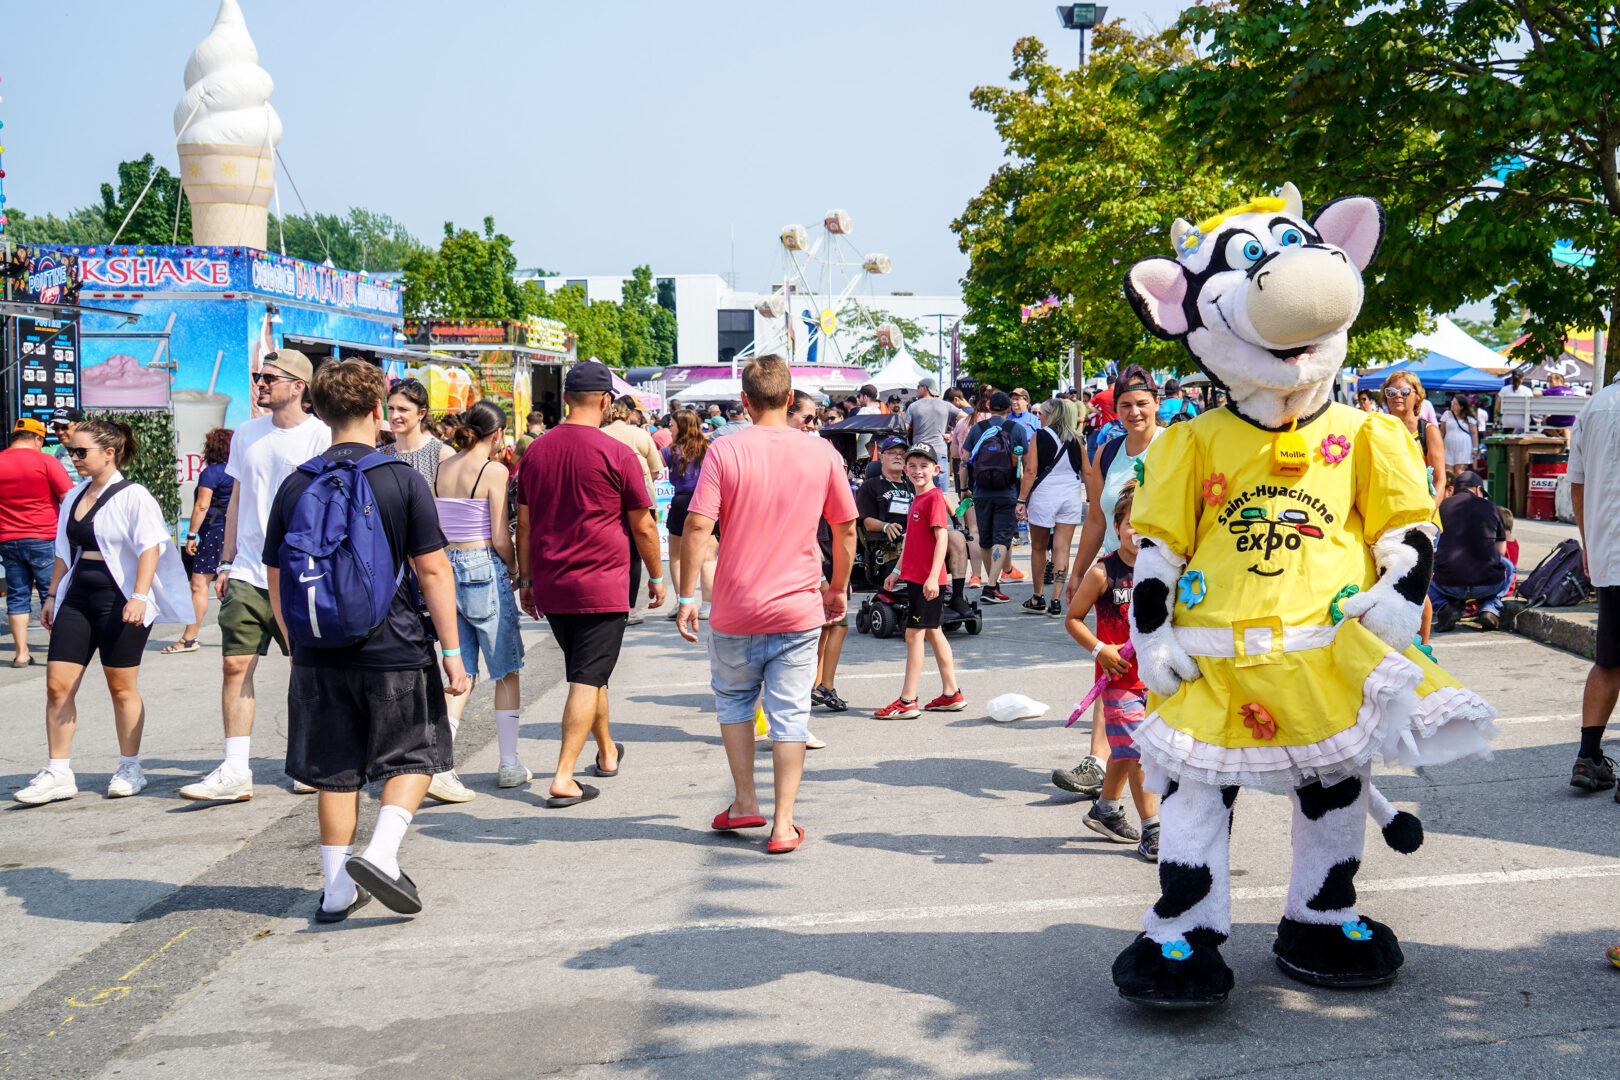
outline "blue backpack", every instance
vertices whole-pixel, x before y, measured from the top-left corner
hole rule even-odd
[[[339,648],[363,642],[385,620],[406,570],[405,559],[396,568],[376,499],[364,473],[395,460],[375,451],[357,460],[333,461],[319,455],[298,467],[313,478],[294,504],[278,554],[282,611],[292,643],[305,648]]]

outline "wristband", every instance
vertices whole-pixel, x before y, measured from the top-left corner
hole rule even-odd
[[[150,595],[146,593],[141,593],[137,592],[130,595],[130,600],[139,600],[144,603],[150,603]]]
[[[652,585],[663,584],[663,576],[648,578],[648,584]]]
[[[441,649],[441,653],[442,657],[456,657],[461,655],[462,649],[458,647],[453,649]]]
[[[532,588],[532,580],[519,580],[517,583],[517,588],[524,589]]]
[[[691,604],[696,604],[697,600],[695,596],[691,596],[687,597],[678,597],[677,602],[682,605]]]
[[[1106,647],[1106,643],[1099,641],[1096,647],[1091,652],[1093,659],[1100,662],[1101,654]]]

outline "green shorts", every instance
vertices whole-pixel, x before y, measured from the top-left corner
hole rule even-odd
[[[284,655],[288,655],[288,649],[273,614],[268,591],[241,580],[228,580],[226,590],[218,615],[218,623],[221,631],[223,656],[267,655],[271,640],[275,641]]]

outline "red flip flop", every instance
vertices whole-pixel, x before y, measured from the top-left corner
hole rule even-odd
[[[765,817],[756,815],[750,816],[730,817],[728,806],[714,818],[711,824],[711,829],[715,831],[730,831],[743,829],[763,827],[768,823]]]
[[[796,836],[793,840],[780,841],[773,839],[768,841],[766,848],[767,854],[781,854],[793,852],[803,841],[805,833],[801,826],[794,825]]]

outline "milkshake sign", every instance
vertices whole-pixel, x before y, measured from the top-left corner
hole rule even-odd
[[[106,257],[84,257],[82,261],[84,283],[94,287],[123,290],[140,289],[162,290],[195,289],[209,287],[227,289],[231,287],[231,267],[227,259],[135,255]]]

